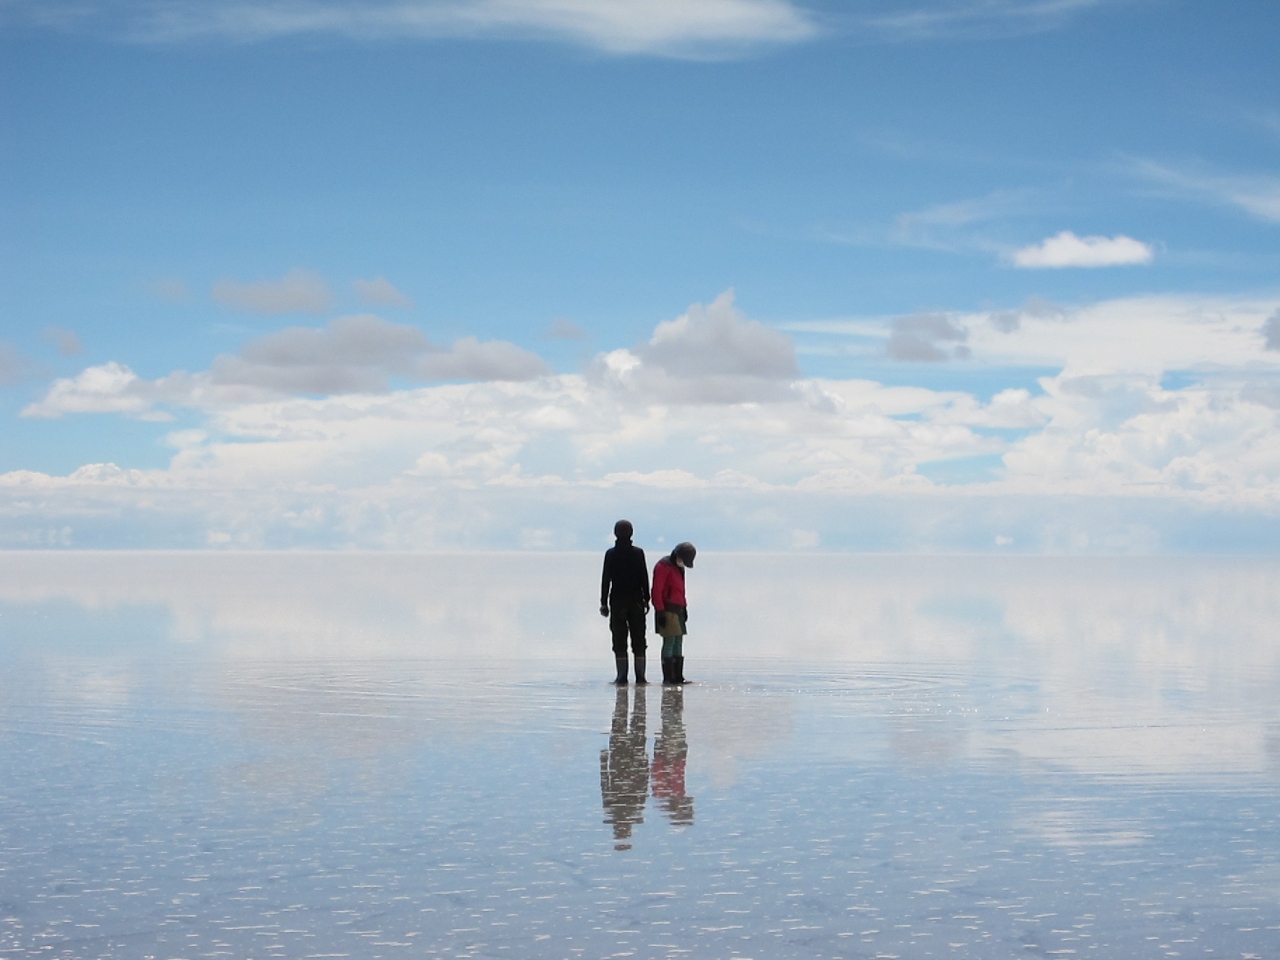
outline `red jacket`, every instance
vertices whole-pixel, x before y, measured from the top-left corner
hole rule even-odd
[[[664,611],[668,606],[675,605],[682,607],[687,607],[685,592],[685,570],[674,563],[670,557],[663,557],[655,566],[653,575],[651,595],[653,609],[658,612]]]

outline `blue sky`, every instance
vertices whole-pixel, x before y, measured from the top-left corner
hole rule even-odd
[[[12,0],[0,7],[3,229],[0,295],[0,546],[594,547],[616,512],[699,529],[707,542],[764,548],[1113,550],[1254,549],[1280,504],[1280,181],[1279,8],[1267,1],[1220,5],[1182,0],[1058,0],[811,4],[784,1],[414,0],[403,5],[140,2],[69,4]],[[882,525],[843,522],[850,515],[889,517]],[[359,419],[350,433],[316,426]]]

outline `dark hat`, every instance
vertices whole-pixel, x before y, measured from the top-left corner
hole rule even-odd
[[[671,557],[681,559],[686,567],[691,568],[694,566],[694,560],[696,556],[696,549],[692,543],[686,542],[681,542],[673,549]]]

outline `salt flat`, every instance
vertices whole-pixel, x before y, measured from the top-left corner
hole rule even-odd
[[[690,578],[689,687],[614,688],[595,555],[79,554],[0,555],[0,955],[91,957],[938,957],[1271,957],[1280,953],[1280,563],[1269,560],[702,556]]]

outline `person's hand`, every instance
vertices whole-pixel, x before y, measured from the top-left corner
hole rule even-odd
[[[650,612],[651,606],[650,601],[644,601],[643,611],[646,616]]]
[[[607,604],[602,604],[600,607],[600,614],[604,617],[609,617],[609,608]]]

